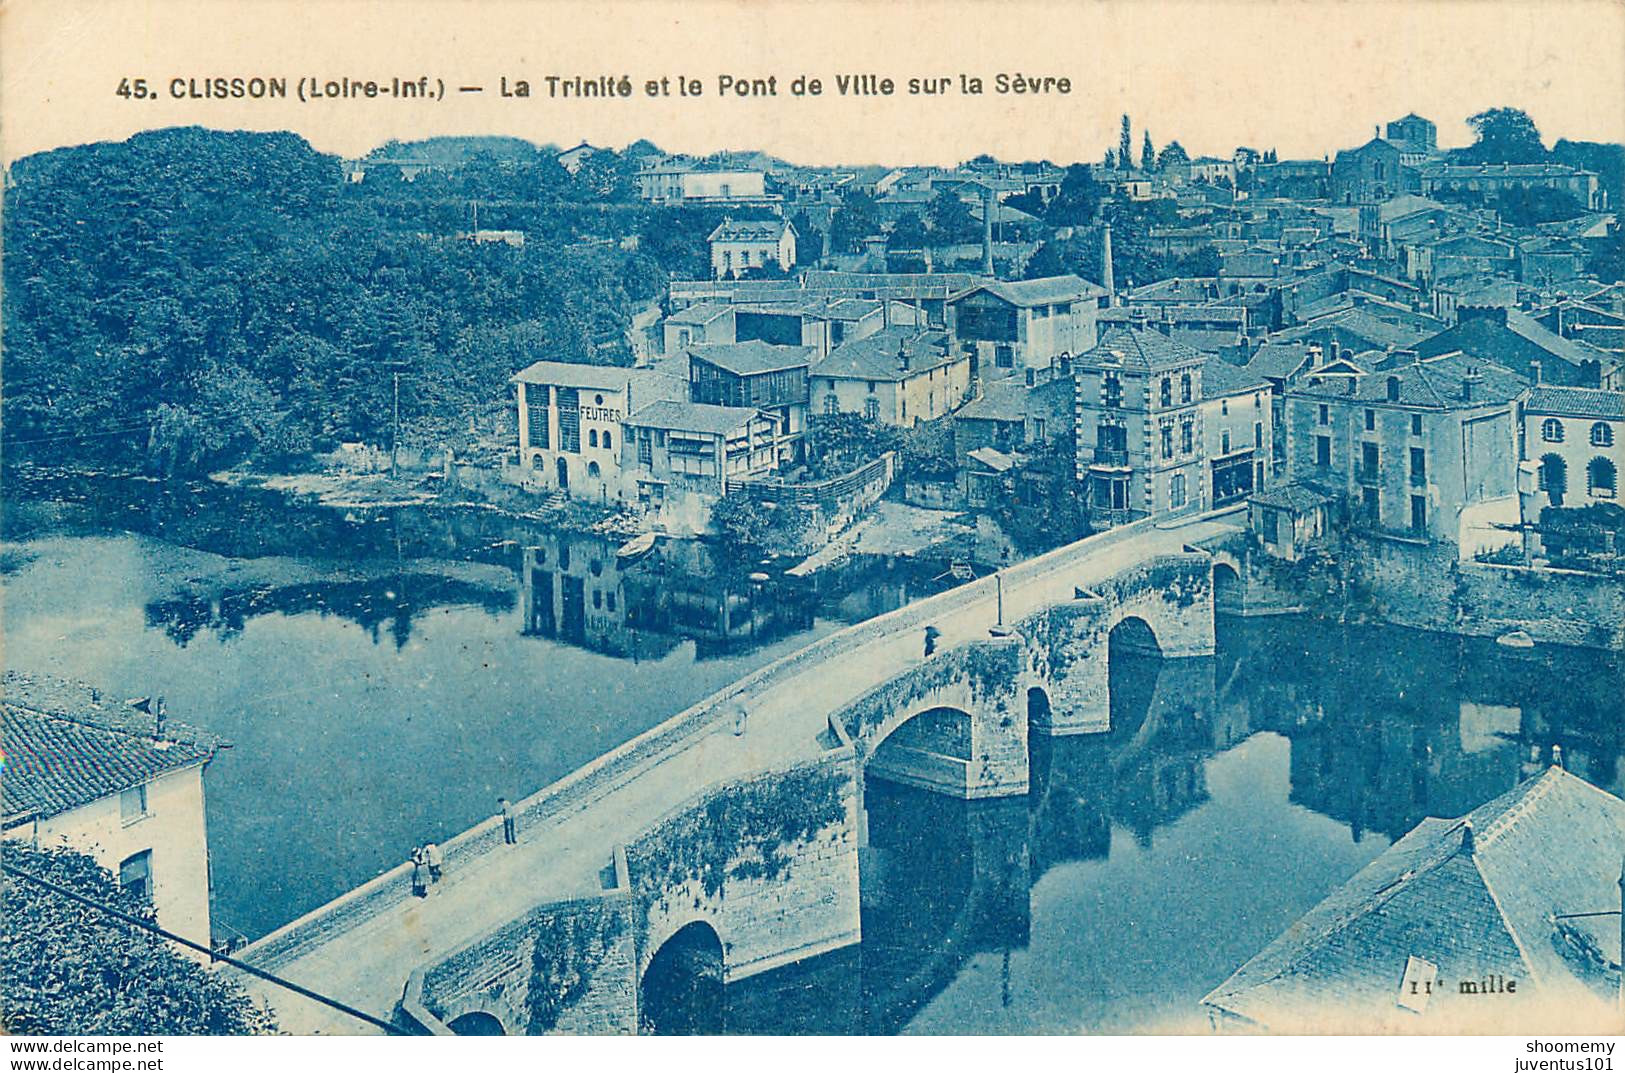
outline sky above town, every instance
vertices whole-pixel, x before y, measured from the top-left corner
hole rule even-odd
[[[804,0],[582,3],[575,0],[392,4],[357,0],[138,0],[110,6],[77,0],[12,0],[1,15],[0,150],[5,161],[57,146],[126,137],[142,129],[178,125],[296,131],[321,150],[353,158],[388,140],[445,135],[514,135],[540,144],[621,146],[643,137],[674,153],[756,148],[798,163],[949,164],[986,151],[1004,159],[1096,160],[1116,142],[1120,114],[1133,116],[1135,153],[1147,128],[1158,146],[1177,138],[1193,154],[1226,154],[1237,145],[1276,149],[1282,158],[1318,157],[1369,139],[1376,124],[1415,111],[1436,121],[1442,146],[1468,143],[1467,115],[1504,104],[1528,110],[1548,139],[1625,140],[1625,4],[1610,0],[1350,0],[1342,3],[1257,0],[1043,3],[940,0],[882,5]],[[419,79],[446,84],[446,100],[296,99],[298,81]],[[174,81],[236,76],[286,78],[287,100],[175,99]],[[629,76],[632,97],[582,100],[549,97],[546,76]],[[1069,94],[997,94],[993,79],[999,73],[1069,78]],[[718,77],[777,78],[777,97],[718,97]],[[840,74],[891,77],[893,96],[841,96],[834,82]],[[947,78],[954,91],[945,96],[909,95],[908,78]],[[793,79],[804,74],[821,79],[823,95],[792,96]],[[115,92],[123,79],[145,78],[154,95],[144,99]],[[502,79],[529,82],[529,98],[501,96]],[[981,97],[958,91],[962,72],[985,80]],[[702,96],[680,96],[678,79],[698,79]],[[645,84],[665,78],[670,96],[647,96]]]

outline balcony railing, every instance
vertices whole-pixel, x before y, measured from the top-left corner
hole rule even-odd
[[[1134,520],[1134,513],[1126,508],[1104,508],[1090,507],[1088,513],[1088,517],[1091,529],[1097,532],[1104,529],[1125,525]]]
[[[1103,448],[1096,447],[1094,451],[1092,464],[1097,466],[1128,467],[1128,453],[1125,449]]]
[[[1381,481],[1380,468],[1361,465],[1356,470],[1356,480],[1363,485],[1379,485]]]

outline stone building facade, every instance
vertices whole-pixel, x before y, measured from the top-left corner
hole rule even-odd
[[[1076,413],[1077,477],[1085,486],[1091,525],[1098,530],[1148,516],[1199,511],[1211,502],[1206,470],[1202,424],[1203,370],[1208,356],[1143,326],[1107,330],[1099,344],[1074,360]]]

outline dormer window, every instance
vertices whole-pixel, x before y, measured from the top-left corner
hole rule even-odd
[[[1388,401],[1395,402],[1399,401],[1400,395],[1400,382],[1399,377],[1391,376],[1386,379],[1386,396]]]

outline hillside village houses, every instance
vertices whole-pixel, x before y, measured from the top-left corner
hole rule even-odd
[[[211,946],[210,881],[203,774],[221,744],[207,733],[168,719],[161,698],[144,698],[140,706],[105,699],[88,687],[51,678],[37,678],[7,671],[4,682],[3,723],[5,770],[0,786],[5,837],[28,840],[41,847],[65,845],[91,856],[134,893],[151,899],[161,926],[204,946]]]
[[[1522,457],[1536,466],[1539,501],[1536,507],[1575,507],[1619,502],[1619,471],[1625,463],[1625,393],[1581,388],[1539,385],[1530,391],[1524,405]]]
[[[1010,375],[1022,376],[1030,383],[1059,371],[1064,374],[1069,357],[1094,346],[1096,313],[1106,290],[1077,276],[1058,276],[1045,279],[979,282],[947,300],[948,329],[972,361],[974,374],[988,380]]]
[[[782,198],[766,190],[766,173],[759,168],[730,166],[726,163],[696,161],[675,157],[645,161],[637,177],[640,197],[649,203],[664,205],[776,205]]]
[[[770,265],[782,272],[789,272],[796,264],[796,230],[789,221],[782,219],[736,221],[729,219],[718,225],[708,237],[713,275],[719,279],[742,276],[754,269],[758,270]]]
[[[1210,504],[1201,428],[1202,372],[1208,356],[1143,325],[1108,329],[1098,345],[1075,358],[1077,478],[1084,487],[1090,522],[1093,528],[1108,528],[1149,516],[1196,512]]]
[[[1025,227],[1048,227],[1031,209],[1062,192],[1063,170],[980,163],[959,168],[823,169],[780,166],[762,157],[651,161],[639,177],[644,198],[668,204],[772,204],[777,217],[722,221],[707,237],[712,278],[671,280],[648,367],[610,370],[539,362],[517,375],[522,485],[701,525],[714,498],[766,476],[796,481],[808,425],[840,414],[902,429],[949,417],[956,478],[929,493],[933,505],[990,509],[1059,437],[1072,444],[1074,488],[1094,529],[1151,516],[1248,506],[1301,546],[1336,518],[1388,538],[1452,545],[1465,557],[1514,541],[1558,495],[1566,503],[1608,501],[1617,487],[1618,437],[1591,444],[1592,426],[1612,429],[1625,376],[1625,290],[1584,277],[1589,249],[1618,228],[1597,175],[1567,165],[1515,166],[1461,163],[1439,147],[1434,123],[1414,113],[1386,123],[1370,141],[1326,161],[1271,161],[1255,151],[1190,160],[1171,172],[1096,169],[1106,197],[1173,201],[1181,222],[1150,231],[1151,248],[1169,259],[1216,252],[1216,274],[1100,284],[1069,274],[1022,279],[1019,261],[994,271],[991,235],[979,270],[857,271],[824,254],[798,267],[793,213],[827,223],[850,191],[921,210],[946,189],[977,209],[1026,196]],[[1584,217],[1534,228],[1512,227],[1497,209],[1498,192],[1539,187],[1573,199]],[[1112,265],[1110,227],[1066,228],[1072,238],[1098,244]],[[884,233],[898,216],[883,211],[874,249],[887,261]],[[738,278],[767,265],[785,272],[785,279]],[[1551,420],[1562,423],[1562,443],[1540,439]]]
[[[894,326],[839,345],[810,369],[812,400],[820,414],[860,414],[867,420],[904,427],[951,414],[965,398],[971,385],[972,360],[969,354],[953,349],[949,333],[910,326]]]
[[[1403,351],[1388,355],[1357,355],[1312,367],[1286,392],[1288,479],[1343,495],[1357,524],[1376,532],[1452,542],[1494,539],[1470,533],[1519,522],[1516,400],[1524,393],[1524,383],[1508,370],[1455,353],[1429,358]]]

